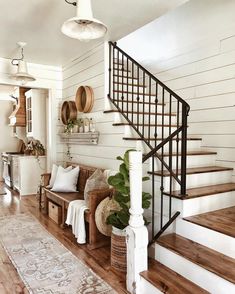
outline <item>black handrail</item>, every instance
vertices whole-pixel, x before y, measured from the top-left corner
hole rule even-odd
[[[173,91],[130,56],[120,48],[114,42],[109,42],[110,53],[109,60],[109,92],[108,97],[116,108],[122,115],[130,126],[134,129],[139,138],[144,142],[149,150],[143,157],[143,163],[151,158],[151,171],[148,173],[152,175],[152,241],[161,235],[180,213],[178,212],[172,216],[172,192],[179,186],[182,197],[186,195],[187,137],[187,119],[190,108],[187,102],[180,97]],[[164,197],[169,197],[168,206],[169,221],[165,222],[164,214],[166,213],[165,202]],[[155,205],[157,205],[157,211],[160,215],[158,224],[155,227]],[[161,176],[160,186],[155,180],[156,174]],[[160,197],[158,197],[157,190],[157,184],[160,191]],[[165,175],[169,178],[168,182],[165,181]],[[160,164],[158,172],[154,170]],[[163,111],[158,111],[161,106]],[[175,117],[175,124],[172,123]],[[173,155],[173,149],[176,150]],[[169,151],[165,154],[166,149]]]

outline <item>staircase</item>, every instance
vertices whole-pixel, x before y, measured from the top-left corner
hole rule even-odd
[[[152,196],[150,239],[149,245],[152,258],[150,258],[148,271],[141,273],[141,277],[143,288],[142,294],[161,293],[235,293],[235,183],[232,183],[232,168],[216,166],[216,152],[208,151],[201,147],[202,139],[187,135],[188,124],[187,119],[190,107],[187,103],[116,45],[110,42],[109,69],[109,103],[104,112],[114,116],[114,126],[123,130],[123,138],[128,146],[143,150],[143,172],[149,174],[152,183],[143,187],[143,191],[150,192]]]

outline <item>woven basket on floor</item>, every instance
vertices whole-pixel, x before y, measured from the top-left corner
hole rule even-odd
[[[125,232],[122,231],[115,228],[114,227],[111,236],[111,266],[116,270],[122,272],[126,272],[126,266],[127,268],[126,262],[127,264],[126,257],[127,252],[126,245],[126,236]],[[118,231],[120,231],[121,235],[120,235]]]

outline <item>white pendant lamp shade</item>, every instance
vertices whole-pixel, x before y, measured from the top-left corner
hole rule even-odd
[[[37,80],[34,77],[28,73],[27,63],[23,60],[19,60],[17,71],[17,73],[12,76],[15,80],[19,81],[23,84],[27,83],[28,82]]]
[[[64,22],[64,23],[61,29],[62,33],[72,38],[77,39],[81,41],[88,41],[93,39],[97,39],[103,37],[107,31],[107,27],[101,22],[93,17],[93,15],[91,5],[91,0],[79,0],[77,4],[77,13],[76,17],[71,18]]]

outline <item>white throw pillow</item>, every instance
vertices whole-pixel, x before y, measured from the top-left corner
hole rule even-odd
[[[51,174],[49,185],[46,187],[50,189],[54,186],[52,185],[54,185],[58,170],[58,166],[55,164],[53,164]],[[70,166],[68,167],[63,170],[68,171],[72,170],[72,166]],[[62,166],[61,168],[63,168]]]
[[[77,184],[79,172],[79,166],[78,166],[73,169],[69,171],[64,170],[62,167],[59,167],[57,173],[56,179],[52,189],[52,191],[59,192],[76,192],[77,190]]]

